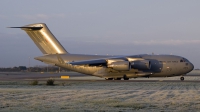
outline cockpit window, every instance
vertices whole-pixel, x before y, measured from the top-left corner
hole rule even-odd
[[[186,59],[184,58],[179,61],[181,62],[190,62]]]
[[[183,58],[184,62],[189,62],[187,59]]]

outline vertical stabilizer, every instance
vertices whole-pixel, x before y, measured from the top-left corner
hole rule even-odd
[[[51,32],[46,25],[47,24],[42,23],[38,23],[36,24],[31,24],[21,27],[10,27],[13,28],[20,28],[26,32],[34,42],[41,51],[42,53],[46,55],[47,54],[66,54],[68,53],[60,43]]]

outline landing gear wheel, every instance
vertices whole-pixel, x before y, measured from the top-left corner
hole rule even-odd
[[[180,80],[183,81],[184,81],[184,77],[180,77]]]
[[[121,78],[114,78],[114,80],[121,80]]]
[[[124,80],[129,80],[129,78],[124,78]]]
[[[129,80],[129,79],[125,74],[123,77],[124,80]]]
[[[113,80],[113,78],[105,78],[105,80]]]

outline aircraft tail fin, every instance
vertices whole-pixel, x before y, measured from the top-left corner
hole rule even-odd
[[[55,37],[44,23],[38,23],[36,24],[31,24],[21,27],[9,27],[12,28],[20,28],[25,31],[37,46],[41,51],[42,53],[46,55],[49,54],[68,54],[68,53],[65,49]]]

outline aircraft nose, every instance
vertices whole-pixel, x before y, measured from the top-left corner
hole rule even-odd
[[[194,65],[191,63],[189,63],[189,69],[191,72],[194,68]]]

